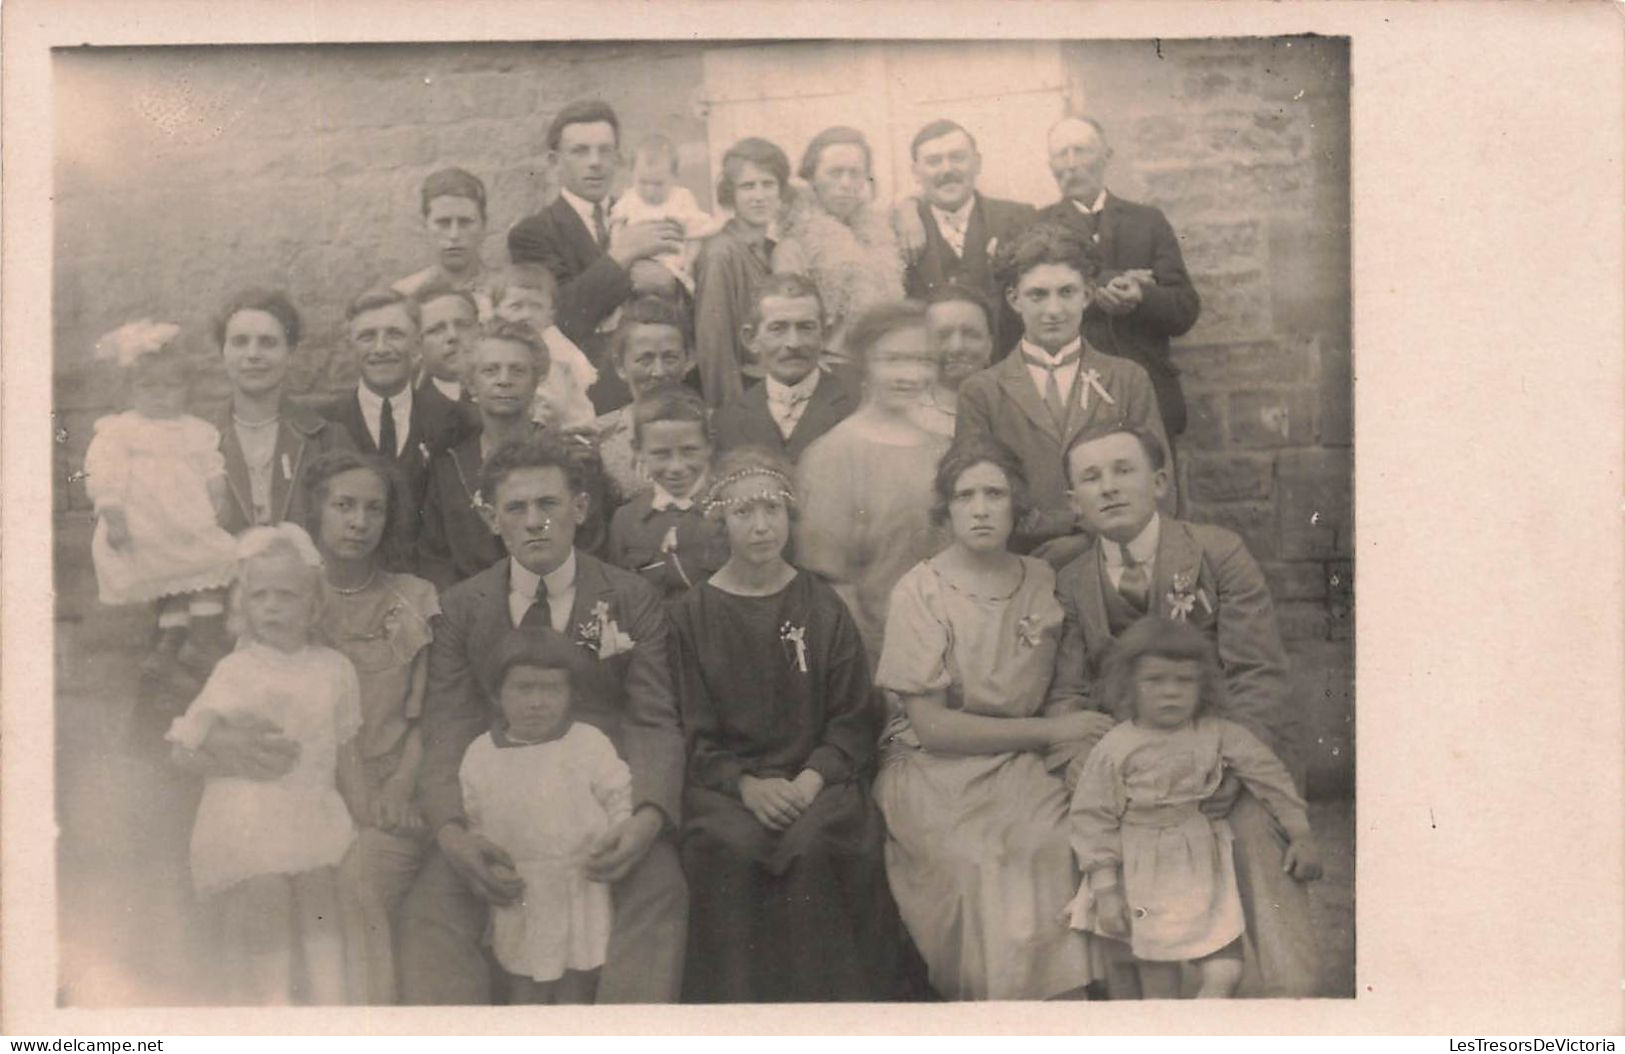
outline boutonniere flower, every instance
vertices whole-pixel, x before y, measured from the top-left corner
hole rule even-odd
[[[632,649],[635,645],[634,639],[621,628],[611,614],[607,601],[599,601],[592,610],[590,618],[578,626],[579,643],[595,653],[599,659],[607,659]]]
[[[990,259],[996,255],[998,246],[998,237],[989,237],[985,250],[986,254]]]
[[[1091,388],[1107,405],[1115,405],[1116,401],[1103,385],[1099,371],[1093,368],[1082,371],[1080,378],[1080,406],[1084,409],[1088,408]]]
[[[1208,615],[1213,613],[1212,604],[1205,590],[1196,587],[1194,572],[1177,572],[1172,576],[1171,588],[1165,598],[1168,605],[1170,618],[1177,620],[1188,620],[1198,603]]]
[[[805,641],[806,626],[798,626],[786,621],[780,626],[780,638],[786,649],[787,658],[794,663],[799,672],[808,673]]]
[[[471,508],[477,513],[484,513],[488,508],[487,504],[483,498],[482,490],[476,489],[473,494],[470,501]]]
[[[1031,648],[1037,648],[1042,642],[1042,630],[1040,617],[1035,614],[1029,614],[1020,618],[1017,623],[1016,630],[1019,644],[1024,647]]]
[[[428,463],[431,459],[430,451],[426,442],[420,442],[418,445],[418,449],[424,462]]]
[[[284,479],[290,482],[293,477],[290,458],[286,452],[281,455],[281,466]]]

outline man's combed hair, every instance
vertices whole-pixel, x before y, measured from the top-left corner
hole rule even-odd
[[[812,299],[817,303],[819,316],[822,321],[824,309],[823,300],[813,279],[803,275],[794,273],[772,274],[756,286],[751,302],[749,321],[752,326],[758,325],[762,319],[761,305],[766,298],[773,297],[783,299]]]
[[[688,314],[681,306],[666,298],[653,295],[644,295],[623,306],[619,320],[611,338],[611,352],[614,361],[621,361],[631,334],[639,325],[652,325],[669,326],[679,332],[685,350],[693,351],[694,339]]]
[[[665,381],[632,405],[633,434],[634,446],[641,448],[645,426],[664,421],[687,422],[698,424],[703,434],[710,440],[709,416],[703,398],[689,386],[678,381]]]
[[[437,197],[458,197],[472,201],[476,204],[482,223],[486,218],[486,190],[482,180],[462,168],[449,167],[435,171],[425,178],[420,190],[421,212],[427,217],[430,204]]]
[[[421,318],[417,300],[391,288],[379,287],[365,291],[351,301],[346,310],[345,319],[347,323],[365,313],[393,306],[403,306],[415,327],[421,327]]]
[[[1078,433],[1068,444],[1064,452],[1062,464],[1067,480],[1071,479],[1073,453],[1078,447],[1110,435],[1122,433],[1134,436],[1146,454],[1154,472],[1167,467],[1168,455],[1162,443],[1154,433],[1145,428],[1120,421],[1107,421],[1092,426]]]
[[[497,491],[501,484],[514,472],[526,469],[556,468],[564,473],[570,493],[576,495],[585,493],[584,477],[581,467],[564,443],[550,435],[542,435],[505,444],[491,454],[481,471],[480,488],[483,500],[492,507],[497,506]]]
[[[950,119],[940,118],[930,122],[921,128],[913,138],[910,145],[911,159],[918,160],[919,148],[925,143],[959,131],[965,135],[973,152],[977,150],[975,138],[964,126]]]
[[[1000,288],[1006,290],[1017,287],[1022,276],[1036,267],[1048,264],[1061,264],[1076,270],[1088,286],[1095,285],[1101,266],[1098,251],[1074,230],[1057,223],[1041,222],[1030,226],[999,246],[994,263],[994,273]]]
[[[565,127],[575,124],[608,123],[613,130],[618,144],[621,128],[615,111],[609,104],[600,100],[579,100],[565,105],[558,113],[550,124],[546,134],[547,149],[555,151],[559,149]]]
[[[529,352],[535,365],[539,383],[547,377],[551,366],[551,355],[543,336],[528,322],[513,322],[500,319],[494,319],[481,326],[471,348],[477,347],[479,343],[486,341],[504,341],[522,346]],[[470,368],[478,355],[471,353],[466,358],[465,368]]]

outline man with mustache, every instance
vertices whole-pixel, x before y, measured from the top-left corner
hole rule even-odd
[[[447,398],[426,397],[414,387],[421,337],[421,316],[417,302],[391,288],[364,292],[347,309],[346,336],[358,376],[356,390],[324,409],[324,417],[344,428],[359,451],[379,456],[394,466],[402,514],[396,520],[392,547],[399,556],[395,570],[416,571],[415,552],[432,457],[457,442],[470,427],[469,417]]]
[[[1105,188],[1105,173],[1113,154],[1100,123],[1091,117],[1064,117],[1048,133],[1049,163],[1063,198],[1039,212],[1040,220],[1064,224],[1094,246],[1102,265],[1099,288],[1082,324],[1085,340],[1106,353],[1127,358],[1143,366],[1151,377],[1161,416],[1170,437],[1183,433],[1188,415],[1178,375],[1169,358],[1169,339],[1189,331],[1200,314],[1200,300],[1187,274],[1176,234],[1160,209],[1119,198]]]
[[[905,272],[905,287],[910,297],[928,301],[935,290],[956,282],[981,291],[999,307],[994,320],[994,356],[1005,355],[1021,335],[1020,319],[999,294],[994,277],[992,258],[998,247],[1036,219],[1036,210],[1028,204],[986,197],[975,190],[982,162],[973,136],[957,122],[941,118],[924,125],[911,142],[912,169],[920,187],[920,196],[903,204],[914,206],[925,241]]]

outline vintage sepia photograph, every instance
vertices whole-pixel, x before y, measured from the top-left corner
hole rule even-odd
[[[1292,34],[1181,39],[543,41],[56,48],[53,52],[52,347],[57,1003],[62,1007],[885,1002],[1354,997],[1355,808],[1350,39]]]

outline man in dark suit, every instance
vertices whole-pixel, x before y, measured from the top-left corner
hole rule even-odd
[[[608,219],[613,203],[609,196],[620,163],[618,118],[609,104],[596,100],[572,102],[558,111],[547,132],[548,159],[556,168],[561,186],[557,199],[544,210],[517,223],[508,233],[509,255],[513,263],[534,262],[546,266],[559,282],[555,324],[584,351],[601,374],[590,395],[601,414],[629,402],[629,392],[605,359],[606,341],[601,332],[618,307],[638,290],[658,293],[667,272],[647,258],[682,249],[682,230],[674,221],[631,223],[610,233]]]
[[[431,458],[454,443],[470,428],[467,416],[437,391],[427,398],[413,385],[420,343],[420,314],[416,302],[392,289],[364,292],[347,310],[346,334],[359,376],[356,390],[327,407],[323,415],[346,430],[359,451],[383,457],[395,467],[403,507],[411,513],[398,519],[394,542],[404,570],[412,570]]]
[[[910,199],[924,233],[924,244],[905,271],[905,287],[910,297],[928,301],[937,289],[955,282],[980,291],[1000,307],[995,319],[994,355],[1005,355],[1021,336],[1021,324],[997,289],[992,259],[998,247],[1034,220],[1037,211],[1028,204],[986,197],[975,190],[981,162],[974,138],[959,124],[942,118],[923,126],[911,143],[912,168],[921,190],[919,199]]]
[[[757,289],[749,321],[741,328],[745,339],[764,371],[764,383],[752,386],[717,410],[711,421],[718,452],[746,444],[762,445],[796,461],[810,443],[857,409],[860,399],[855,385],[839,374],[822,372],[817,366],[823,350],[823,304],[813,283],[800,275],[775,275]]]
[[[1092,118],[1065,117],[1051,128],[1048,138],[1049,162],[1063,199],[1041,211],[1039,218],[1068,225],[1096,247],[1102,266],[1098,291],[1082,325],[1086,341],[1105,352],[1132,360],[1145,368],[1153,383],[1162,420],[1170,437],[1183,433],[1188,415],[1176,371],[1169,358],[1169,338],[1186,334],[1200,315],[1200,300],[1187,273],[1175,233],[1161,210],[1122,199],[1106,191],[1104,179],[1112,153],[1101,125]]]
[[[633,814],[603,835],[582,864],[588,878],[611,884],[615,916],[597,994],[598,1002],[675,1002],[679,994],[687,923],[687,891],[673,840],[679,828],[685,752],[667,652],[667,625],[660,597],[643,579],[574,549],[575,531],[589,511],[580,473],[568,450],[546,438],[507,444],[485,463],[480,490],[489,497],[491,528],[500,535],[507,555],[488,569],[445,592],[433,629],[422,730],[425,750],[418,781],[418,803],[437,844],[402,906],[399,928],[402,1001],[421,1004],[475,1004],[491,1002],[491,977],[482,944],[489,904],[511,903],[524,893],[506,850],[468,827],[458,775],[465,748],[498,718],[495,653],[516,626],[550,628],[573,641],[586,668],[572,686],[574,715],[606,733],[633,774]]]

